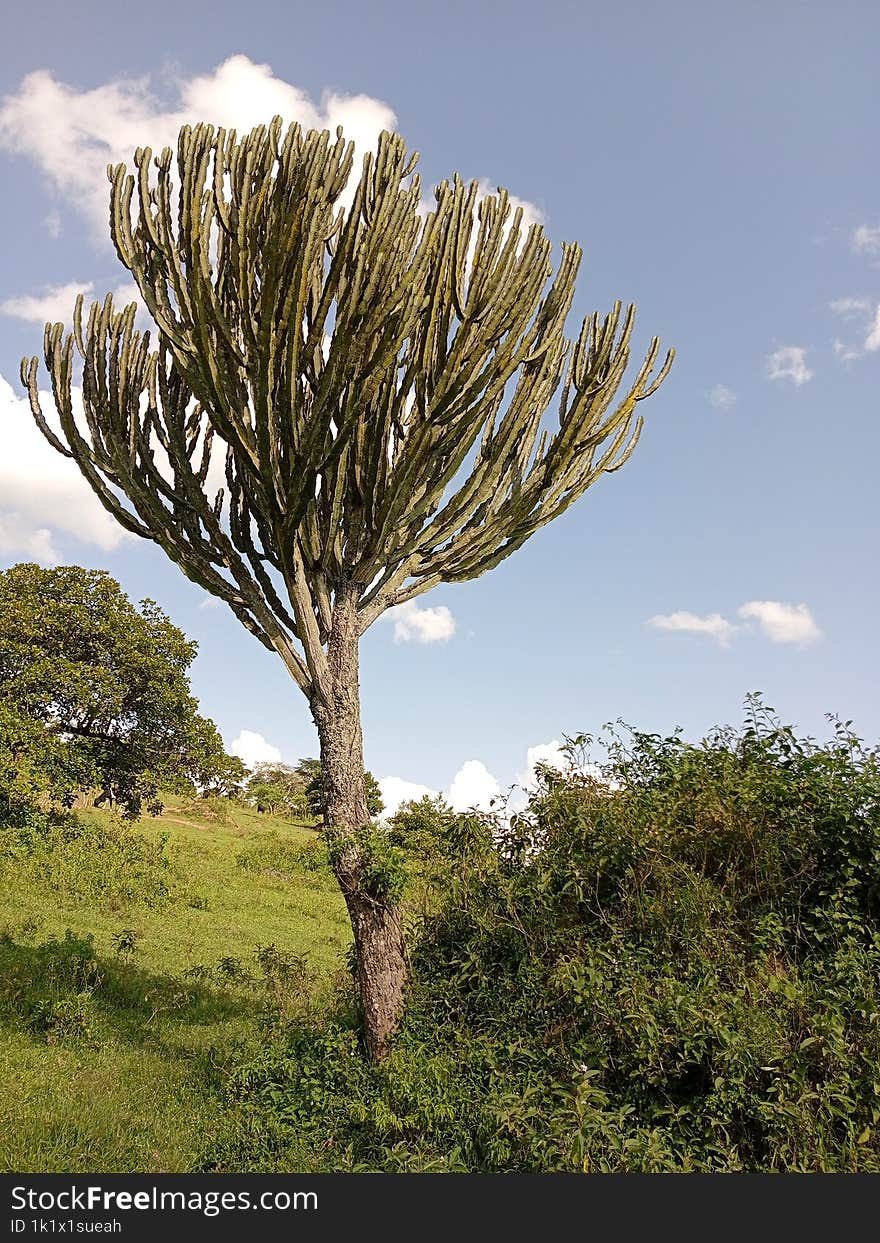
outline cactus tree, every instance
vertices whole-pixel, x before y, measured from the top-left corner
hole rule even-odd
[[[188,577],[227,604],[246,628],[279,657],[308,701],[320,740],[327,828],[334,866],[352,921],[366,1046],[373,1057],[383,1057],[399,1017],[405,973],[404,948],[396,903],[371,866],[358,690],[358,640],[378,616],[441,583],[470,580],[493,568],[631,454],[642,425],[635,406],[659,386],[672,357],[656,371],[658,340],[615,405],[629,357],[634,308],[587,317],[574,341],[564,335],[582,251],[565,243],[554,275],[550,243],[538,224],[525,231],[504,190],[480,199],[476,183],[442,182],[430,212],[422,209],[415,160],[397,134],[383,133],[349,197],[354,150],[341,134],[288,128],[278,119],[243,136],[201,124],[181,130],[176,154],[138,149],[131,174],[124,164],[110,168],[112,239],[158,329],[155,342],[135,329],[135,306],[116,311],[110,297],[84,317],[80,298],[70,336],[61,324],[46,325],[44,352],[60,422],[60,436],[40,412],[37,358],[21,365],[35,420],[56,451],[73,459],[105,507],[129,531],[159,544]],[[559,391],[558,427],[544,431],[541,418]],[[220,454],[225,456],[225,483],[215,491],[208,473]],[[84,418],[73,410],[72,387],[80,375],[80,358]]]

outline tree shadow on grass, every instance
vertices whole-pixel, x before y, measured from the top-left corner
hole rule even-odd
[[[0,1021],[18,1027],[51,1044],[75,1042],[89,1044],[108,1036],[137,1045],[163,1043],[161,1025],[168,1021],[190,1027],[208,1025],[254,1013],[255,998],[206,981],[211,972],[204,968],[196,977],[151,972],[123,955],[98,957],[90,935],[80,936],[68,929],[63,939],[54,937],[35,945],[17,942],[8,933],[0,936]]]

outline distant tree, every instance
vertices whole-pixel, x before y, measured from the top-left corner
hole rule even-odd
[[[402,803],[393,815],[388,818],[386,830],[392,843],[416,855],[430,855],[436,852],[453,830],[457,819],[456,814],[443,795],[425,795],[417,800],[408,800]]]
[[[321,761],[316,758],[306,758],[300,760],[295,768],[304,781],[305,796],[311,815],[319,819],[324,816],[324,804],[325,779]],[[385,808],[378,782],[370,771],[365,770],[364,777],[366,800],[368,813],[372,817],[379,815]]]
[[[386,1054],[401,1011],[407,961],[395,880],[381,865],[385,839],[371,827],[364,771],[358,668],[360,636],[385,612],[442,583],[462,583],[492,569],[631,455],[641,430],[637,405],[658,388],[672,357],[655,372],[660,342],[655,338],[629,387],[618,397],[630,358],[634,308],[587,316],[571,339],[565,333],[582,251],[566,242],[555,274],[550,242],[538,223],[526,230],[505,189],[488,197],[456,175],[436,188],[433,210],[423,211],[415,157],[398,135],[384,132],[352,184],[353,144],[276,119],[244,136],[203,124],[181,129],[176,153],[137,149],[133,174],[123,164],[111,168],[110,225],[114,244],[158,329],[158,350],[135,327],[135,305],[118,314],[110,297],[93,305],[86,325],[78,299],[71,336],[60,322],[46,326],[44,348],[61,434],[42,415],[36,357],[21,367],[36,422],[55,450],[73,459],[103,504],[128,531],[158,543],[190,578],[228,605],[244,626],[279,657],[309,704],[322,749],[326,830],[332,863],[351,918],[366,1045],[374,1059]],[[82,358],[83,420],[73,406],[75,352]],[[212,448],[225,455],[224,488],[210,485]],[[544,426],[544,415],[559,392],[556,428]]]
[[[247,798],[261,809],[267,810],[272,814],[282,814],[293,817],[310,815],[305,792],[305,782],[293,767],[279,762],[265,762],[254,767],[245,787]]]
[[[225,798],[233,799],[241,797],[244,793],[248,777],[248,768],[238,756],[224,754],[219,757],[215,756],[202,781],[198,782],[201,793],[206,796],[216,795]]]
[[[99,788],[98,801],[118,805],[129,818],[137,816],[144,805],[154,806],[161,785],[203,786],[230,767],[217,727],[199,714],[187,674],[197,649],[152,600],[135,608],[109,573],[75,567],[46,568],[22,563],[0,573],[0,778],[8,791],[41,791],[68,802],[77,791]]]

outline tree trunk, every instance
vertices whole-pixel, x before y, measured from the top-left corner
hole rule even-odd
[[[333,626],[327,650],[330,673],[329,704],[313,696],[312,713],[319,734],[323,775],[326,828],[333,848],[334,870],[350,914],[356,953],[356,970],[365,1042],[370,1058],[380,1060],[386,1056],[401,1014],[406,965],[402,930],[398,911],[366,875],[367,856],[362,832],[370,827],[365,786],[359,694],[356,596],[337,595]]]

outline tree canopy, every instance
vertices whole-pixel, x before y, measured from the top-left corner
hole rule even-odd
[[[6,789],[22,796],[39,791],[67,801],[78,791],[98,789],[100,798],[119,805],[128,816],[137,816],[143,805],[153,803],[161,785],[207,786],[225,772],[230,761],[214,723],[199,714],[187,675],[197,649],[151,599],[134,606],[108,572],[74,567],[42,568],[34,564],[20,564],[0,573],[0,776]]]
[[[123,164],[109,168],[111,238],[158,329],[157,342],[135,328],[135,305],[118,312],[110,295],[84,318],[82,296],[76,302],[72,334],[60,323],[45,325],[44,353],[61,433],[42,414],[36,357],[23,360],[21,372],[36,423],[55,450],[74,461],[106,509],[129,531],[159,544],[188,577],[222,600],[266,647],[276,652],[308,701],[321,743],[322,803],[333,865],[352,920],[367,1046],[383,1057],[402,1005],[406,963],[401,922],[382,866],[386,844],[373,834],[363,756],[358,665],[359,638],[382,613],[436,586],[475,578],[497,565],[631,455],[643,425],[637,404],[654,393],[669,370],[672,352],[660,366],[656,336],[623,394],[635,318],[634,306],[588,315],[571,338],[565,334],[582,250],[566,241],[554,270],[551,243],[538,223],[526,229],[506,190],[485,196],[457,175],[437,185],[430,210],[422,202],[416,160],[399,135],[383,132],[353,178],[354,147],[339,131],[308,131],[277,118],[243,136],[204,123],[180,130],[176,152],[137,149],[132,172]],[[82,361],[82,415],[74,405],[74,382]],[[556,427],[544,417],[558,394]]]
[[[245,786],[245,794],[252,802],[274,814],[309,817],[320,821],[324,814],[324,776],[321,761],[316,758],[302,758],[294,766],[279,762],[264,762],[255,766]],[[364,773],[368,810],[371,816],[378,816],[385,809],[379,785],[373,774],[368,771]]]
[[[64,439],[59,439],[41,414],[35,358],[21,367],[37,422],[57,450],[74,459],[106,508],[129,530],[159,543],[189,576],[224,601],[265,645],[277,651],[302,689],[327,701],[333,679],[325,650],[340,582],[355,590],[359,634],[384,611],[436,585],[476,577],[496,565],[630,455],[642,427],[636,405],[657,389],[673,356],[653,375],[660,342],[655,338],[623,398],[611,408],[629,361],[635,307],[588,316],[572,341],[564,334],[582,250],[567,242],[554,275],[550,241],[537,223],[525,231],[505,189],[479,199],[477,183],[455,177],[436,186],[433,210],[422,212],[416,161],[398,134],[382,133],[376,153],[366,153],[350,210],[340,204],[352,171],[353,144],[276,120],[244,137],[204,124],[181,129],[177,153],[137,149],[133,174],[123,165],[111,167],[111,231],[119,257],[132,274],[159,330],[157,351],[134,326],[135,306],[117,313],[111,297],[92,306],[85,327],[79,298],[72,336],[59,324],[47,325],[44,350]],[[82,356],[85,426],[76,420],[71,391],[75,354]],[[212,450],[225,454],[224,488],[209,481]],[[558,428],[546,429],[541,418],[559,390]]]

